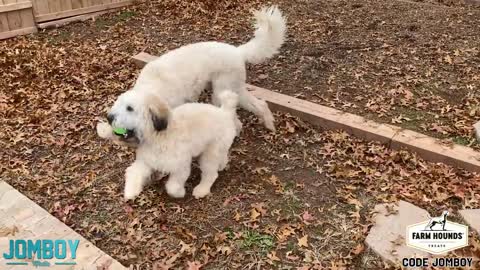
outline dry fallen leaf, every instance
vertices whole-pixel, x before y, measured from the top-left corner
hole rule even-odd
[[[15,236],[16,233],[19,232],[18,228],[15,226],[11,227],[1,227],[0,230],[0,237],[6,237],[12,235],[10,236]]]
[[[218,252],[223,255],[230,255],[232,251],[231,247],[225,246],[220,246],[218,247],[217,248],[217,252]]]
[[[280,261],[280,258],[277,257],[276,252],[277,251],[272,251],[268,254],[267,255],[267,256],[270,260],[275,261]]]
[[[188,261],[187,264],[187,270],[200,270],[203,265],[197,261],[192,262]]]
[[[307,222],[312,221],[315,219],[313,215],[312,215],[307,211],[306,211],[302,214],[302,218],[305,223],[309,223]]]
[[[252,208],[250,212],[251,213],[250,217],[251,221],[257,221],[258,217],[262,216],[261,215],[255,208]]]
[[[363,243],[359,243],[354,249],[352,252],[354,255],[357,255],[363,252],[365,248],[364,244]]]
[[[303,237],[298,239],[298,243],[297,243],[299,247],[308,247],[308,235],[304,235]]]
[[[238,222],[241,218],[241,216],[238,211],[235,210],[235,214],[233,218],[234,218],[234,220]]]

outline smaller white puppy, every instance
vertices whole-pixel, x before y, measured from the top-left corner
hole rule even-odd
[[[98,123],[97,132],[100,137],[122,142],[134,140],[137,144],[135,162],[126,170],[125,199],[133,199],[140,194],[144,186],[154,171],[160,171],[170,176],[166,184],[166,190],[169,195],[176,198],[181,198],[185,196],[185,183],[190,175],[192,159],[199,156],[199,163],[201,170],[201,182],[193,189],[193,196],[198,199],[208,195],[211,188],[218,176],[218,172],[224,169],[228,162],[229,150],[236,136],[241,128],[241,122],[237,119],[236,109],[238,101],[238,95],[230,91],[223,91],[219,97],[221,108],[209,104],[193,103],[183,104],[171,110],[160,98],[153,94],[135,95],[135,98],[142,98],[146,107],[135,108],[135,117],[131,117],[123,123],[121,118],[117,118],[113,124],[114,127],[122,127],[129,130],[128,138],[120,137],[114,134],[112,126],[106,123]]]

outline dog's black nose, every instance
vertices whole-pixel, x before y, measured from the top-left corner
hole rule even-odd
[[[111,125],[113,121],[115,118],[116,117],[112,114],[107,114],[107,119],[109,124]]]

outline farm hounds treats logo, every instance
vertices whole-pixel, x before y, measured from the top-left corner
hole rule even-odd
[[[447,220],[448,211],[444,211],[441,216],[431,218],[430,220],[408,226],[407,231],[407,246],[422,250],[432,254],[443,254],[450,251],[464,247],[468,245],[468,226],[452,222]]]
[[[437,255],[446,253],[463,247],[468,246],[468,226],[452,222],[447,219],[449,212],[445,210],[440,216],[432,218],[423,222],[411,225],[407,227],[406,242],[407,246]],[[470,267],[472,264],[472,258],[447,258],[437,257],[430,260],[427,258],[404,258],[402,262],[403,266],[416,267],[426,267],[430,265],[436,267]]]
[[[4,269],[5,265],[13,267],[8,269],[17,269],[17,268],[13,266],[18,266],[18,269],[24,269],[29,265],[28,269],[35,267],[49,267],[53,265],[76,265],[75,259],[80,240],[51,240],[47,239],[43,240],[31,240],[17,239],[17,240],[8,240],[8,250],[2,250],[3,254],[3,260],[0,266],[0,269]]]

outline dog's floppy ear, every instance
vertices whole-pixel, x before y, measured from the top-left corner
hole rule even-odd
[[[169,113],[169,109],[168,107],[161,99],[154,95],[149,95],[147,98],[148,109],[152,122],[153,126],[156,131],[160,131],[165,130],[168,126]]]
[[[166,117],[161,117],[159,116],[151,110],[150,111],[151,117],[153,124],[153,126],[156,131],[160,131],[165,130],[168,126],[168,118]]]

